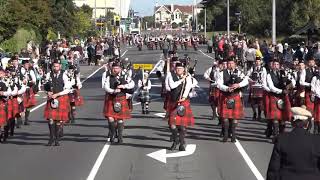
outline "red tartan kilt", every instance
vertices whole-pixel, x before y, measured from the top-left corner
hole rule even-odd
[[[316,122],[320,122],[320,99],[316,97],[315,99],[314,108],[314,121]]]
[[[165,97],[163,109],[168,112],[169,112],[172,106],[173,105],[175,105],[171,102],[170,93],[167,93]]]
[[[119,96],[121,97],[115,96],[106,95],[104,106],[104,115],[106,118],[111,117],[115,119],[116,120],[126,120],[131,118],[131,111],[129,107],[128,102],[125,96]],[[113,105],[113,101],[115,100],[121,103],[122,107],[121,112],[118,113],[114,112]]]
[[[176,108],[178,104],[179,103],[175,103],[171,102],[171,106],[169,112],[169,123],[170,125],[183,126],[187,127],[188,126],[193,126],[194,124],[194,118],[192,110],[190,104],[190,100],[186,100],[182,102],[181,105],[185,106],[186,109],[185,114],[183,117],[181,117],[178,115],[177,114]]]
[[[217,107],[219,100],[220,94],[220,90],[217,88],[213,88],[209,93],[209,102],[212,103],[214,103]]]
[[[15,98],[9,99],[7,106],[8,104],[8,119],[10,119],[14,118],[18,115],[20,114],[20,109],[18,101],[16,97]]]
[[[64,95],[57,98],[59,102],[59,104],[58,108],[54,109],[52,109],[49,101],[47,101],[47,102],[44,113],[44,118],[48,119],[47,120],[51,119],[54,120],[67,122],[69,120],[70,104],[69,96],[68,95]]]
[[[0,127],[4,126],[4,124],[5,126],[7,122],[7,118],[8,116],[6,110],[6,105],[1,99],[0,102]]]
[[[284,99],[285,106],[283,110],[280,110],[277,106],[277,102],[280,98],[280,96],[278,96],[270,95],[269,107],[269,111],[270,110],[268,119],[275,120],[286,121],[284,120],[290,121],[291,119],[291,107],[290,100],[288,95],[284,96],[283,101]]]
[[[263,104],[263,109],[267,118],[270,116],[269,114],[270,112],[269,106],[270,108],[269,104],[270,106],[270,93],[266,91],[264,91]]]
[[[239,93],[231,95],[227,95],[223,93],[221,93],[220,96],[220,104],[219,115],[224,119],[235,119],[240,120],[242,117],[243,119],[243,107],[242,100]],[[231,98],[235,100],[235,108],[233,109],[228,109],[227,107],[227,103],[228,99],[232,99]]]
[[[74,93],[69,94],[70,102],[74,102],[75,104],[75,106],[80,106],[84,105],[84,103],[83,96],[80,95],[80,91],[78,88],[76,91],[77,96],[76,97]]]
[[[25,94],[24,92],[23,99],[23,104],[25,108],[30,108],[36,105],[37,103],[36,96],[35,98],[35,93],[34,93],[32,88],[30,88],[26,90],[30,92],[28,97],[26,92]]]
[[[308,110],[313,113],[314,111],[314,104],[315,103],[311,102],[310,96],[311,98],[311,91],[305,91],[305,104],[307,108],[307,110]]]

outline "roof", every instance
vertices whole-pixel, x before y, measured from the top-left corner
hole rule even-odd
[[[173,11],[177,10],[178,9],[183,13],[188,14],[192,14],[192,6],[184,5],[173,5],[174,9],[173,7]],[[173,13],[172,12],[171,9],[171,5],[162,5],[160,6],[156,6],[155,8],[155,12],[159,10],[159,8],[164,7],[169,10],[169,12]]]
[[[308,34],[308,31],[311,31],[311,33],[319,32],[320,28],[320,27],[319,23],[311,21],[309,22],[303,27],[296,32],[295,35]]]

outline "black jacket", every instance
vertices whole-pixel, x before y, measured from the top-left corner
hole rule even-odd
[[[267,173],[267,180],[320,180],[320,136],[316,136],[309,133],[303,128],[293,128],[292,132],[281,134],[275,144],[269,165]]]

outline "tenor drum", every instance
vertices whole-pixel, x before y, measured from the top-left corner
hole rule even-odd
[[[254,98],[262,98],[264,94],[264,91],[262,85],[253,85],[251,88],[251,97]]]

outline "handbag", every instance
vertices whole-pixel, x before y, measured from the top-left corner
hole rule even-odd
[[[177,109],[176,107],[177,113],[177,115],[181,117],[183,117],[185,115],[186,109],[184,105],[178,104]]]

